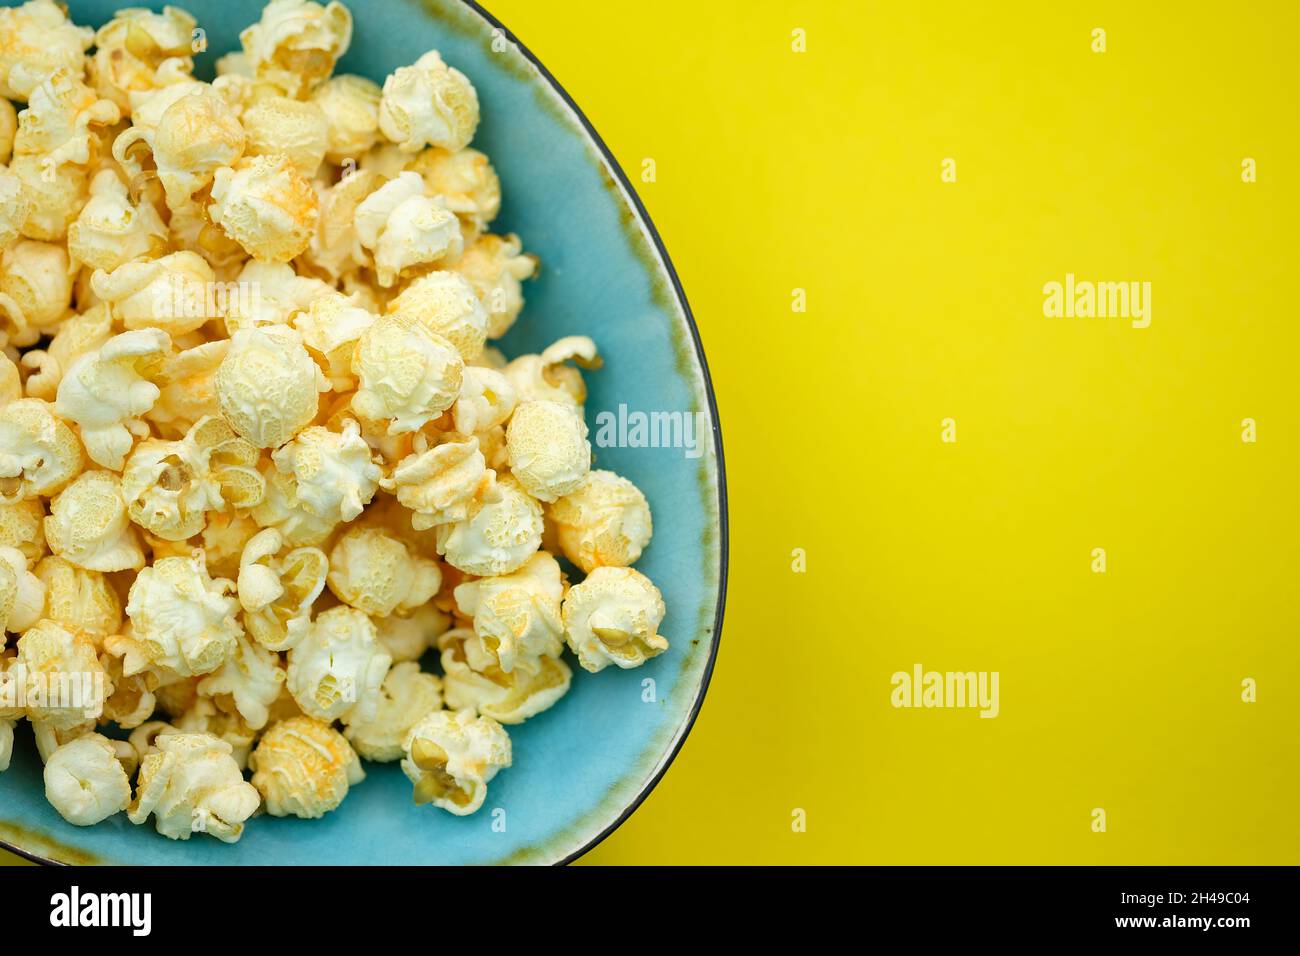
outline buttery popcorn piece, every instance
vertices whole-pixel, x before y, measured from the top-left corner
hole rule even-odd
[[[435,146],[423,151],[410,163],[409,168],[419,173],[424,178],[427,188],[461,219],[468,241],[478,236],[495,217],[499,211],[501,203],[500,181],[487,156],[476,150],[467,148],[452,152]]]
[[[96,350],[113,335],[112,316],[105,303],[98,303],[81,314],[69,316],[59,323],[58,329],[46,349],[32,349],[23,353],[20,364],[28,371],[25,388],[28,396],[48,401],[56,400],[58,386],[67,369],[81,356]]]
[[[521,567],[540,547],[543,524],[541,505],[528,494],[513,476],[503,476],[496,481],[493,495],[471,501],[468,515],[463,521],[437,526],[437,547],[450,565],[465,573],[486,576],[507,574]]]
[[[94,44],[96,49],[87,66],[90,78],[99,96],[115,102],[125,116],[130,117],[132,95],[154,91],[160,84],[159,69],[166,60],[176,58],[187,72],[193,68],[190,58],[193,31],[198,24],[189,13],[177,7],[166,6],[160,13],[136,7],[117,11],[112,19],[96,32]]]
[[[580,406],[586,400],[586,386],[578,369],[564,363],[571,361],[580,368],[599,368],[601,364],[594,342],[585,336],[569,336],[555,342],[540,354],[521,356],[511,361],[502,371],[515,387],[520,401],[543,400]]]
[[[322,517],[336,521],[350,521],[359,515],[375,494],[382,471],[374,460],[369,445],[361,438],[359,424],[351,418],[343,420],[340,432],[318,426],[308,427],[272,454],[273,461],[279,470],[294,477],[298,500],[309,510]]]
[[[456,431],[466,435],[476,435],[505,424],[513,413],[517,403],[516,393],[509,380],[499,371],[479,366],[466,366],[461,393],[452,410]]]
[[[352,370],[353,357],[360,337],[377,319],[376,315],[360,305],[356,295],[350,296],[331,291],[320,295],[303,311],[296,312],[291,323],[302,337],[304,344],[322,368],[334,391],[342,393],[354,389],[357,383]]]
[[[520,723],[548,709],[566,694],[571,684],[572,671],[562,658],[545,656],[526,659],[507,674],[498,666],[496,655],[486,647],[483,640],[470,629],[458,629],[445,632],[439,639],[446,706],[454,710],[469,709],[507,725]]]
[[[519,662],[541,656],[558,657],[562,651],[564,632],[560,617],[563,586],[560,567],[552,555],[539,551],[514,573],[465,582],[455,588],[454,595],[458,606],[463,613],[472,617],[475,631],[502,671],[509,674]]]
[[[298,498],[295,480],[271,465],[263,474],[266,482],[266,490],[264,500],[252,510],[251,515],[257,524],[265,528],[274,528],[282,534],[286,543],[291,546],[321,546],[327,541],[338,525],[334,520],[320,517],[308,509]]]
[[[53,553],[73,564],[91,571],[108,572],[142,568],[146,560],[137,535],[128,518],[120,478],[111,471],[94,470],[82,473],[52,500],[49,515],[44,522],[45,537]]]
[[[9,503],[0,503],[0,547],[14,548],[22,552],[28,563],[33,564],[41,559],[47,552],[43,528],[45,509],[40,499],[28,499]]]
[[[281,555],[285,545],[284,537],[277,529],[268,528],[259,532],[249,540],[240,559],[237,590],[244,613],[244,624],[250,635],[262,646],[272,651],[288,650],[297,645],[306,634],[311,624],[310,615],[313,604],[325,587],[328,563],[325,553],[314,547],[297,547]]]
[[[467,246],[462,256],[447,267],[468,279],[488,313],[488,338],[500,338],[512,327],[523,308],[522,281],[534,277],[538,268],[536,256],[522,254],[522,245],[518,237],[512,234],[504,236],[486,234],[480,236]]]
[[[54,496],[82,470],[83,462],[81,444],[72,430],[57,417],[48,403],[35,399],[21,399],[0,407],[0,502],[10,503],[39,496]]]
[[[666,611],[659,591],[645,576],[631,568],[599,567],[591,572],[584,581],[570,589],[563,602],[562,612],[566,641],[584,669],[596,673],[611,663],[625,669],[638,666],[669,648],[667,639],[657,634],[657,629]]]
[[[361,758],[378,762],[393,762],[401,759],[404,754],[403,744],[410,729],[428,713],[442,709],[441,681],[436,675],[421,672],[417,663],[408,662],[393,665],[382,683],[375,715],[368,721],[354,722],[345,729],[345,735]]]
[[[57,555],[52,555],[42,558],[33,571],[44,586],[44,608],[41,616],[57,623],[70,630],[79,631],[98,639],[120,632],[123,621],[123,607],[119,594],[103,573],[82,568]]]
[[[402,540],[377,528],[358,526],[346,530],[334,545],[329,556],[330,569],[327,580],[330,590],[341,600],[367,614],[381,617],[396,613],[407,613],[432,599],[441,586],[441,573],[436,562],[416,555]]]
[[[299,706],[306,715],[325,721],[341,720],[345,724],[372,720],[379,704],[379,689],[391,663],[391,658],[379,647],[373,622],[363,612],[341,605],[319,614],[304,637],[289,653],[287,686]]]
[[[237,641],[234,652],[221,668],[203,679],[198,686],[199,693],[210,697],[229,695],[240,715],[249,728],[257,730],[265,726],[269,718],[269,707],[275,702],[286,679],[286,672],[279,659],[278,655],[251,642],[241,636]]]
[[[329,127],[325,112],[314,102],[305,102],[282,96],[273,96],[257,100],[245,110],[240,118],[247,137],[246,151],[248,156],[269,156],[284,155],[302,176],[312,177],[323,160],[327,149]]]
[[[91,269],[113,270],[133,259],[158,257],[167,251],[168,229],[153,206],[145,199],[132,203],[125,185],[114,170],[104,169],[95,175],[90,184],[90,197],[68,230],[68,248],[73,260]]]
[[[82,69],[60,68],[42,79],[31,91],[27,108],[20,113],[13,147],[14,155],[35,155],[52,169],[68,164],[85,165],[92,159],[92,145],[95,141],[92,127],[113,126],[120,118],[120,111],[112,101],[99,99],[95,92],[82,82]]]
[[[337,1],[325,5],[301,0],[271,0],[264,9],[260,21],[241,32],[240,37],[249,70],[253,76],[276,86],[293,98],[303,98],[332,72],[336,62],[349,48],[352,32],[352,18],[347,8]]]
[[[0,10],[0,97],[24,102],[32,90],[41,80],[60,69],[80,73],[84,65],[84,54],[93,41],[94,31],[87,27],[79,27],[70,22],[63,7],[51,0],[30,0],[20,6]]]
[[[256,259],[268,262],[286,262],[303,252],[309,244],[319,219],[319,201],[310,181],[301,174],[284,154],[244,158],[234,168],[222,167],[216,171],[211,193],[213,203],[207,208],[212,221]]]
[[[233,654],[242,631],[235,617],[239,607],[238,601],[228,593],[235,587],[230,580],[209,577],[202,550],[196,550],[190,558],[166,557],[140,571],[130,589],[126,611],[133,625],[133,653],[126,655],[124,672],[129,675],[155,665],[183,678],[216,671]]]
[[[7,247],[0,256],[0,347],[7,345],[26,346],[34,344],[42,334],[53,332],[70,311],[73,289],[73,279],[76,269],[72,268],[66,248],[56,244],[26,239]]]
[[[21,633],[35,625],[41,618],[45,603],[46,589],[41,579],[28,570],[26,557],[17,548],[0,546],[0,649],[5,643],[5,631]]]
[[[588,473],[577,488],[554,502],[549,512],[556,525],[558,541],[566,557],[587,574],[599,566],[628,567],[636,562],[652,536],[651,512],[643,494],[632,482],[610,471],[596,470]]]
[[[25,631],[18,641],[16,664],[27,681],[26,716],[34,722],[40,719],[52,732],[76,730],[100,717],[109,688],[93,642],[89,636],[68,629],[50,620],[42,620]],[[33,695],[33,688],[38,688],[43,692]]]
[[[391,475],[380,480],[380,486],[395,495],[400,503],[413,512],[411,523],[415,531],[467,520],[472,504],[494,494],[495,474],[487,467],[476,437],[464,441],[450,440],[422,452],[406,456],[392,470]]]
[[[439,199],[426,195],[424,182],[418,173],[405,171],[369,195],[355,208],[356,235],[361,245],[373,254],[378,284],[386,289],[416,267],[429,264],[444,258],[456,258],[462,251],[462,238],[459,220]]]
[[[473,85],[463,73],[445,64],[437,51],[429,51],[410,66],[397,69],[383,84],[379,118],[380,127],[386,137],[406,152],[416,152],[428,145],[438,146],[453,151],[463,149],[472,139],[479,122],[479,102]]]
[[[379,643],[396,663],[418,661],[429,648],[433,646],[438,637],[451,627],[451,617],[432,603],[428,603],[416,609],[405,617],[396,614],[374,619]]]
[[[255,813],[260,803],[258,792],[244,780],[229,743],[210,734],[174,732],[157,735],[154,742],[155,751],[142,758],[134,801],[127,807],[128,817],[133,824],[142,825],[154,814],[157,832],[171,839],[187,839],[194,833],[206,833],[226,843],[234,843],[242,836],[245,821]]]
[[[77,826],[92,826],[127,808],[131,800],[131,789],[127,774],[119,761],[113,743],[99,734],[90,733],[62,745],[50,755],[44,769],[45,794],[50,803],[66,821]]]
[[[92,276],[91,287],[95,295],[108,304],[113,316],[128,330],[156,329],[164,331],[174,339],[179,339],[202,326],[208,319],[216,317],[217,310],[210,294],[215,277],[211,266],[196,252],[183,249],[152,260],[131,260],[109,272],[97,271]]]
[[[507,427],[507,448],[511,472],[531,495],[543,501],[550,502],[577,489],[590,468],[591,450],[587,437],[587,428],[580,409],[570,404],[541,400],[526,400],[518,405]]]
[[[449,408],[458,397],[463,375],[464,363],[455,347],[443,337],[429,331],[420,324],[402,315],[382,315],[361,335],[353,361],[353,369],[359,380],[359,388],[352,400],[353,407],[361,417],[376,421],[388,421],[388,434],[393,435],[416,430]]]
[[[486,796],[487,785],[500,769],[510,766],[512,760],[510,739],[502,726],[490,718],[475,715],[472,710],[450,711],[441,710],[429,713],[409,731],[403,745],[405,756],[401,764],[402,770],[414,784],[414,798],[417,804],[431,803],[457,816],[470,815],[481,807]]]
[[[264,799],[267,812],[273,816],[295,816],[308,819],[318,818],[339,807],[351,787],[363,781],[365,777],[360,761],[346,739],[327,724],[309,717],[301,716],[280,721],[272,726],[261,739],[249,762],[254,772],[251,782]]]
[[[443,337],[453,344],[467,364],[482,355],[486,342],[488,317],[473,288],[465,278],[455,272],[433,271],[412,281],[388,306],[388,311],[401,314],[418,322],[430,331]]]
[[[323,374],[302,345],[301,338],[291,327],[275,326],[264,328],[247,328],[237,331],[216,374],[217,396],[222,413],[237,433],[259,448],[278,448],[310,423],[318,410],[318,393],[329,388]]]
[[[348,159],[357,159],[379,140],[379,110],[382,89],[377,84],[363,77],[352,75],[340,75],[327,80],[314,91],[312,101],[323,111],[327,122],[325,158],[331,163],[341,164]]]
[[[165,357],[154,381],[161,391],[153,407],[145,416],[165,438],[181,437],[202,418],[220,416],[220,408],[217,398],[215,378],[217,370],[229,350],[229,340],[222,339],[188,348]]]

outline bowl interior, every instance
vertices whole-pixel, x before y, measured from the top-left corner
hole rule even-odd
[[[680,743],[703,694],[716,645],[725,545],[714,415],[703,359],[680,293],[650,227],[593,135],[530,58],[503,35],[494,46],[494,24],[461,0],[353,2],[354,39],[338,70],[378,80],[434,47],[474,81],[484,116],[473,146],[488,153],[502,180],[505,203],[492,231],[517,233],[542,262],[541,276],[524,286],[527,306],[517,325],[500,344],[508,355],[539,350],[563,334],[589,334],[598,344],[606,366],[586,375],[590,392],[586,410],[598,466],[625,474],[647,493],[655,520],[655,537],[637,566],[661,588],[669,611],[661,629],[671,649],[640,669],[587,674],[576,667],[572,691],[551,710],[511,730],[515,764],[492,781],[483,810],[465,819],[413,805],[409,785],[396,764],[366,764],[368,775],[338,810],[317,821],[258,817],[233,847],[199,835],[185,842],[170,841],[119,814],[94,828],[76,828],[63,821],[44,799],[41,766],[28,729],[20,729],[10,770],[0,775],[0,840],[26,852],[66,862],[245,864],[319,864],[555,862],[576,854],[618,822],[656,780]],[[259,18],[262,0],[184,0],[206,34],[207,52],[196,56],[198,75],[210,77],[215,58],[238,47],[238,31]],[[670,413],[658,423],[686,427],[675,435],[686,447],[636,447],[638,414]],[[134,0],[69,0],[74,21],[99,27],[121,6],[163,6]]]

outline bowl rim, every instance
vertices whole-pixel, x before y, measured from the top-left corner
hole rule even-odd
[[[532,66],[563,103],[592,144],[630,206],[656,253],[684,318],[699,367],[712,424],[717,477],[717,520],[719,535],[717,597],[708,654],[694,699],[673,741],[654,772],[628,804],[613,820],[579,847],[553,863],[559,867],[571,864],[596,847],[626,822],[651,794],[681,751],[700,713],[713,675],[720,643],[725,609],[729,564],[729,532],[727,483],[721,427],[715,391],[698,327],[680,279],[661,237],[641,199],[621,166],[594,126],[564,87],[533,52],[503,23],[475,0],[458,1],[503,35]],[[0,848],[34,863],[53,866],[69,865],[0,839]]]

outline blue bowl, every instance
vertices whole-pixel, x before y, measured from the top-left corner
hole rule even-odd
[[[667,770],[699,711],[715,659],[725,591],[727,541],[724,469],[715,401],[696,327],[666,251],[628,180],[598,135],[549,72],[495,18],[465,0],[392,0],[351,4],[356,26],[351,47],[337,69],[378,80],[433,48],[472,79],[481,100],[482,122],[473,145],[490,156],[503,182],[504,205],[492,231],[517,233],[542,262],[541,276],[524,286],[528,306],[502,345],[508,355],[538,351],[564,334],[586,334],[595,339],[606,362],[602,370],[588,373],[587,417],[594,439],[603,421],[636,421],[636,413],[681,412],[704,427],[698,458],[678,447],[594,447],[598,466],[628,476],[647,494],[655,519],[655,537],[637,566],[662,589],[668,612],[661,629],[671,649],[639,669],[588,674],[577,668],[571,692],[550,710],[511,730],[515,764],[492,781],[483,810],[464,819],[412,803],[410,785],[395,764],[366,764],[368,779],[353,789],[341,807],[319,821],[258,817],[234,846],[198,834],[184,843],[165,839],[151,825],[133,826],[122,813],[92,828],[68,825],[45,800],[41,768],[27,725],[20,729],[11,768],[0,776],[0,845],[37,860],[70,863],[191,864],[425,864],[553,863],[571,861],[600,841],[629,816]],[[238,47],[238,31],[260,18],[262,0],[180,0],[207,33],[207,52],[196,57],[198,75],[211,77],[215,58]],[[119,6],[163,6],[132,0],[70,0],[71,15],[78,24],[101,25]]]

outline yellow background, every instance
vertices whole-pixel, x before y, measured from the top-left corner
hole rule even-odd
[[[556,74],[634,178],[650,156],[658,181],[636,184],[675,261],[700,325],[717,389],[726,446],[732,525],[730,596],[717,671],[699,722],[667,777],[632,819],[586,859],[593,863],[1299,863],[1300,507],[1300,338],[1295,307],[1300,161],[1295,4],[984,4],[655,0],[651,3],[487,1],[488,7]],[[970,711],[892,709],[889,675],[919,662],[928,669],[999,671],[1001,716],[983,721]],[[1082,279],[1152,282],[1153,324],[1043,317],[1042,285],[1070,272]],[[807,289],[807,313],[791,312],[791,289]],[[1107,549],[1107,573],[1091,572],[1092,548]],[[1257,160],[1258,182],[1242,183],[1242,158]],[[940,182],[943,158],[956,159],[957,183]],[[942,419],[956,420],[957,443],[940,442]],[[1245,417],[1258,421],[1258,442],[1240,440]],[[791,572],[793,548],[806,549],[807,573]],[[1258,702],[1241,701],[1241,680],[1257,681]],[[807,52],[791,52],[793,29],[806,30]],[[1096,27],[1106,29],[1106,53],[1090,51]],[[1107,833],[1091,831],[1096,807],[1107,811]],[[791,831],[794,808],[807,812],[807,832]]]

